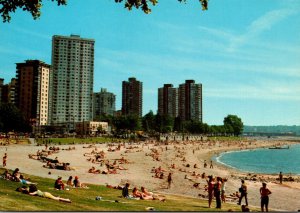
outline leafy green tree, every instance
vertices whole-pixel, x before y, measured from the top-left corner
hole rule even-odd
[[[115,130],[119,133],[124,133],[128,131],[133,131],[140,130],[141,128],[141,122],[139,117],[135,115],[126,115],[128,116],[121,115],[123,116],[114,117],[113,120],[113,124],[115,128]]]
[[[155,116],[152,110],[150,110],[149,113],[146,114],[142,119],[142,126],[145,131],[148,132],[155,130]]]
[[[42,0],[0,0],[0,13],[4,22],[10,22],[11,18],[10,13],[14,13],[17,9],[21,9],[24,11],[30,12],[33,18],[35,19],[39,18],[41,14]],[[58,5],[58,6],[67,4],[67,0],[50,0],[52,1],[56,1]]]
[[[28,12],[32,15],[33,19],[37,19],[41,16],[42,0],[0,0],[0,13],[4,22],[10,22],[11,18],[11,13],[14,13],[17,9],[21,9]],[[124,3],[126,8],[131,11],[133,7],[134,7],[138,9],[141,9],[147,14],[151,13],[151,9],[149,6],[151,3],[154,7],[157,3],[158,5],[158,0],[115,0],[116,3]],[[208,0],[198,0],[202,6],[202,10],[207,10],[208,6]],[[57,3],[58,6],[63,5],[67,5],[67,0],[50,0]],[[182,2],[186,3],[188,1],[186,0],[177,0],[178,2]]]
[[[10,131],[21,131],[25,132],[30,131],[30,127],[28,123],[25,119],[23,115],[19,109],[14,105],[10,103],[0,104],[0,131],[7,133]]]
[[[232,133],[236,136],[240,135],[241,134],[243,130],[243,125],[244,127],[242,120],[238,116],[234,115],[228,115],[228,116],[224,118],[224,124],[226,131],[226,133]]]
[[[147,14],[151,13],[151,10],[149,6],[151,3],[154,7],[157,3],[158,5],[158,0],[115,0],[115,2],[120,3],[124,1],[125,3],[125,8],[129,9],[127,10],[132,10],[133,7],[140,9],[140,8]],[[202,10],[207,10],[208,8],[208,0],[198,0],[202,6]],[[186,3],[188,1],[186,0],[179,0],[177,1]]]
[[[171,117],[167,115],[161,115],[157,114],[155,117],[155,130],[158,132],[163,133],[167,133],[172,131],[173,129],[174,123],[174,119]]]
[[[176,117],[174,120],[174,125],[173,130],[178,132],[182,132],[183,128],[183,123],[180,117]]]
[[[112,125],[113,121],[113,116],[111,115],[106,114],[102,114],[99,116],[95,116],[97,117],[93,120],[97,121],[108,122],[109,125]]]

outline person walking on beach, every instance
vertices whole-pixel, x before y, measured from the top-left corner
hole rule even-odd
[[[241,205],[241,200],[242,202],[243,197],[245,197],[245,201],[247,206],[248,206],[247,193],[247,187],[244,180],[241,180],[241,184],[242,182],[240,189],[239,187],[239,191],[241,194],[239,200],[238,205]]]
[[[3,167],[6,167],[7,161],[7,153],[5,153],[3,157]]]
[[[268,211],[269,196],[271,193],[271,191],[267,188],[267,184],[266,183],[262,183],[262,187],[260,188],[261,202],[261,211],[264,212],[264,206],[266,210],[267,213]]]
[[[210,168],[213,169],[213,163],[211,159],[210,164]]]
[[[168,189],[172,188],[171,187],[171,183],[173,182],[172,178],[172,174],[170,172],[167,179],[168,185]]]
[[[279,177],[279,181],[281,185],[283,180],[283,175],[281,171],[280,170]]]

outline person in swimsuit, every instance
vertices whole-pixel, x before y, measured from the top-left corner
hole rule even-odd
[[[71,203],[71,200],[69,199],[57,197],[48,192],[43,192],[37,189],[38,188],[34,185],[30,185],[29,188],[22,188],[24,187],[17,188],[17,191],[34,196],[38,196],[43,197],[50,199],[56,200],[58,201]]]
[[[268,211],[269,196],[271,193],[271,191],[267,188],[267,184],[266,183],[262,183],[262,187],[260,188],[261,202],[261,211],[264,212],[264,206],[266,210],[267,213]]]

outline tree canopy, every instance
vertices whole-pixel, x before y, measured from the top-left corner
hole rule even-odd
[[[14,105],[9,103],[5,103],[0,105],[0,132],[4,132],[6,133],[10,131],[23,131],[25,132],[30,130],[29,124],[26,121],[23,115],[19,109]]]
[[[43,5],[42,2],[44,0],[0,0],[0,13],[4,22],[10,22],[11,18],[11,13],[14,13],[17,9],[21,9],[28,12],[32,15],[33,19],[38,19],[41,15],[41,9]],[[147,14],[151,13],[151,9],[149,5],[153,5],[154,6],[158,4],[158,0],[113,0],[117,3],[124,3],[124,7],[128,9],[128,10],[132,10],[133,7],[137,9],[141,9],[142,10]],[[202,10],[207,10],[208,6],[208,0],[198,0],[202,6]],[[67,5],[67,0],[51,0],[52,2],[56,2],[58,6],[63,5]],[[178,2],[185,3],[188,1],[186,0],[177,0]]]
[[[133,6],[134,7],[138,9],[141,9],[147,14],[151,13],[151,8],[148,6],[152,4],[154,6],[158,4],[158,0],[115,0],[116,4],[117,3],[125,2],[125,8],[129,9],[127,10],[132,10]],[[198,0],[202,6],[202,10],[207,10],[208,6],[208,0]],[[185,3],[188,1],[186,0],[177,0],[177,1]]]
[[[10,22],[11,18],[11,17],[10,13],[14,13],[17,9],[21,9],[24,11],[30,12],[33,18],[36,19],[40,17],[41,13],[42,4],[42,0],[0,0],[0,13],[4,22]],[[67,4],[67,0],[51,0],[52,1],[56,1],[58,6]]]
[[[228,116],[224,118],[224,124],[225,128],[228,133],[232,133],[237,136],[241,134],[243,131],[243,125],[244,127],[242,120],[238,116],[234,115],[228,115]]]

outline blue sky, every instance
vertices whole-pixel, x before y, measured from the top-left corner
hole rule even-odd
[[[245,125],[300,125],[300,0],[253,0],[249,1],[233,0],[209,0],[209,11],[203,12],[198,0],[189,0],[187,4],[181,4],[174,0],[161,0],[157,6],[153,7],[151,15],[146,15],[141,11],[134,10],[130,12],[123,8],[124,4],[117,4],[112,0],[69,0],[67,6],[58,7],[50,1],[45,1],[41,18],[37,20],[33,20],[30,15],[20,10],[13,14],[11,23],[0,23],[0,76],[7,84],[15,74],[15,63],[30,59],[38,59],[51,64],[51,40],[53,35],[63,35],[78,34],[82,37],[95,39],[95,56],[94,91],[99,92],[101,87],[106,88],[117,95],[117,109],[121,109],[121,83],[130,77],[134,77],[143,82],[143,113],[157,110],[157,89],[167,83],[171,83],[176,87],[187,79],[193,79],[198,83],[203,83],[203,121],[209,124],[222,124],[225,116],[229,114],[235,114],[242,118]]]

